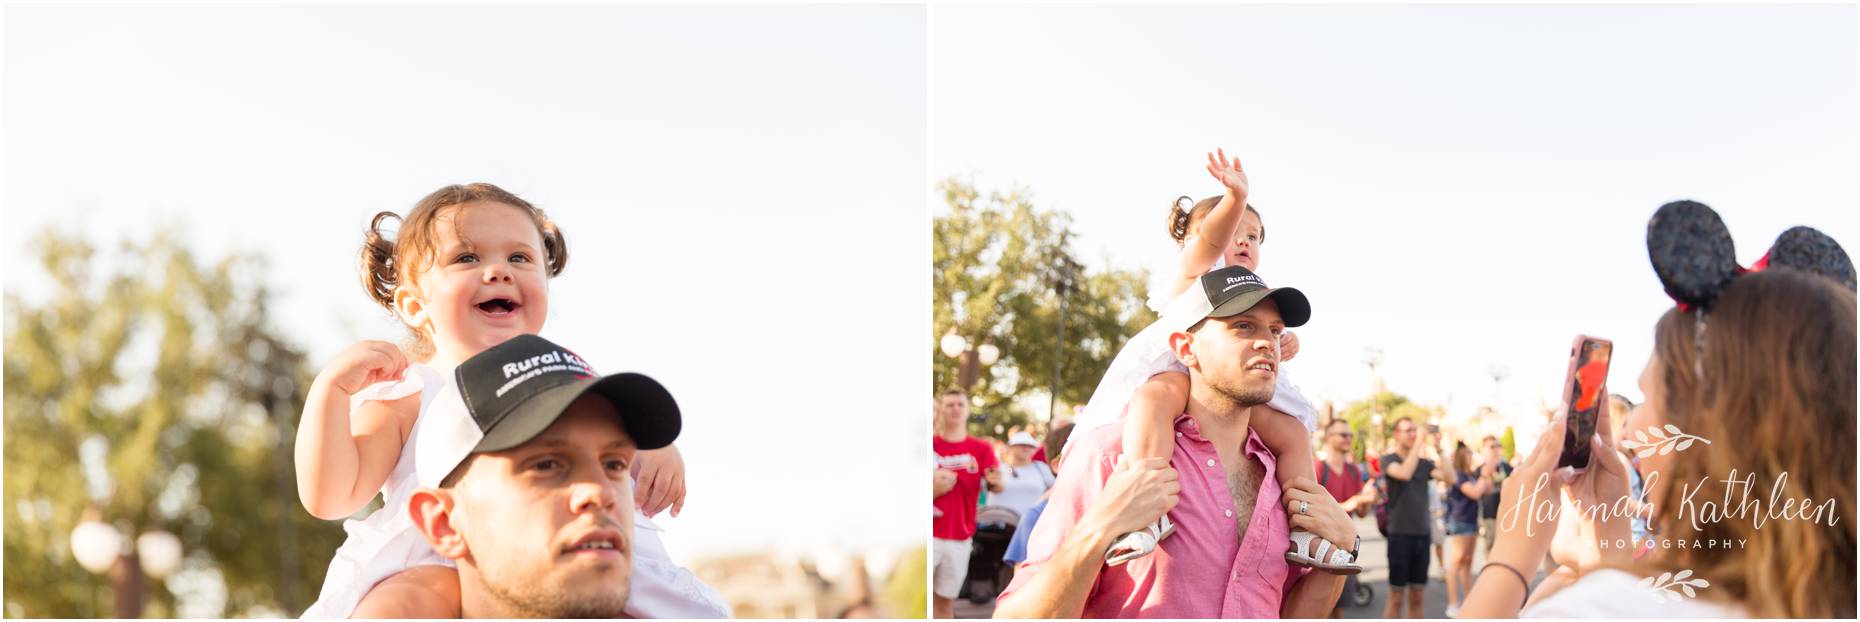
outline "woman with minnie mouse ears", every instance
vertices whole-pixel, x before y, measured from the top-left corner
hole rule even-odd
[[[1700,203],[1681,201],[1662,206],[1648,223],[1648,250],[1656,274],[1676,304],[1654,326],[1655,348],[1639,380],[1647,400],[1636,413],[1636,426],[1651,424],[1662,440],[1639,447],[1640,465],[1632,467],[1613,448],[1618,441],[1603,409],[1589,469],[1567,482],[1552,475],[1566,432],[1566,419],[1558,416],[1502,487],[1498,539],[1460,612],[1463,617],[1797,617],[1853,619],[1855,615],[1855,401],[1856,355],[1855,274],[1852,261],[1838,243],[1816,230],[1799,226],[1781,235],[1763,258],[1748,268],[1736,265],[1731,237],[1716,213]],[[1632,558],[1630,518],[1585,510],[1614,504],[1628,494],[1627,469],[1636,468],[1649,483],[1651,539],[1664,543],[1639,559]],[[1534,591],[1532,571],[1547,552],[1563,567]],[[1685,500],[1734,500],[1716,514],[1703,512]],[[1532,498],[1563,501],[1560,513],[1539,513]],[[1739,510],[1749,500],[1762,508]]]

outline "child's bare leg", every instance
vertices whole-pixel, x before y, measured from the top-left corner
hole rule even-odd
[[[462,615],[458,577],[456,569],[438,565],[421,565],[401,571],[376,584],[362,599],[351,616],[353,618],[457,618]]]
[[[1292,416],[1266,407],[1250,420],[1250,427],[1273,452],[1277,460],[1276,477],[1282,490],[1290,487],[1292,481],[1298,477],[1314,477],[1316,473],[1316,463],[1311,445],[1309,432],[1299,420]]]
[[[1315,476],[1317,466],[1310,442],[1310,431],[1296,417],[1268,408],[1262,412],[1257,410],[1249,425],[1277,457],[1276,478],[1283,489],[1289,489],[1296,478]],[[1331,542],[1333,546],[1348,552],[1356,544],[1352,542],[1343,543]],[[1306,556],[1314,555],[1315,551],[1299,551]],[[1319,558],[1318,562],[1329,562]]]
[[[1188,378],[1186,373],[1165,372],[1153,376],[1137,389],[1127,407],[1122,437],[1124,453],[1127,459],[1160,458],[1167,459],[1172,456],[1174,444],[1174,420],[1186,410],[1188,395]],[[1148,554],[1156,549],[1159,541],[1174,531],[1165,515],[1144,530],[1122,535],[1115,541],[1106,556],[1107,562],[1116,565],[1134,557]]]
[[[1173,454],[1174,420],[1186,410],[1189,380],[1187,374],[1176,372],[1164,372],[1153,376],[1136,390],[1129,404],[1123,431],[1123,452],[1132,459],[1153,458],[1168,458]]]

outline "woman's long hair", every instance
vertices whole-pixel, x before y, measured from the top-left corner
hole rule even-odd
[[[1659,509],[1652,526],[1659,539],[1745,543],[1739,548],[1662,548],[1649,557],[1669,571],[1687,570],[1711,583],[1698,597],[1737,602],[1752,617],[1854,618],[1856,587],[1855,533],[1856,346],[1854,293],[1821,277],[1788,269],[1741,275],[1728,284],[1703,322],[1704,339],[1694,337],[1701,326],[1697,314],[1670,310],[1655,326],[1655,353],[1665,420],[1687,434],[1709,439],[1673,456],[1650,496]],[[1809,518],[1771,518],[1771,489],[1785,473],[1788,481],[1776,500],[1806,500]],[[1721,510],[1738,511],[1746,495],[1759,504],[1743,515],[1714,520],[1697,515],[1700,503],[1733,501]],[[1737,482],[1754,475],[1753,488],[1726,486],[1734,468]],[[1681,513],[1682,489],[1692,487],[1692,507]],[[1764,521],[1760,529],[1752,523],[1761,514]]]

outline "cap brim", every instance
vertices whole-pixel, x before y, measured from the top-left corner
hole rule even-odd
[[[1311,312],[1310,303],[1303,293],[1293,287],[1260,290],[1239,295],[1216,307],[1206,315],[1211,318],[1223,318],[1238,315],[1251,309],[1261,301],[1269,298],[1274,301],[1286,327],[1299,327],[1308,322]]]
[[[664,387],[649,377],[633,373],[621,373],[600,378],[589,378],[547,390],[527,400],[490,430],[472,451],[477,452],[501,451],[522,445],[549,427],[579,398],[590,391],[598,393],[614,406],[628,435],[639,449],[645,450],[662,448],[673,443],[681,429],[681,415],[674,399]]]

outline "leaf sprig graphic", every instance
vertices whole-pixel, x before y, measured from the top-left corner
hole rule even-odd
[[[1673,424],[1666,424],[1663,428],[1650,425],[1645,431],[1635,430],[1633,434],[1634,438],[1621,441],[1622,446],[1630,450],[1636,450],[1638,457],[1648,457],[1656,454],[1665,455],[1678,451],[1683,451],[1693,445],[1695,441],[1711,444],[1710,440],[1684,433]]]
[[[1703,589],[1709,587],[1709,582],[1702,578],[1692,578],[1693,570],[1685,569],[1676,574],[1670,572],[1664,573],[1657,577],[1645,577],[1637,584],[1651,596],[1659,600],[1676,602],[1688,598],[1696,598],[1696,589]]]

